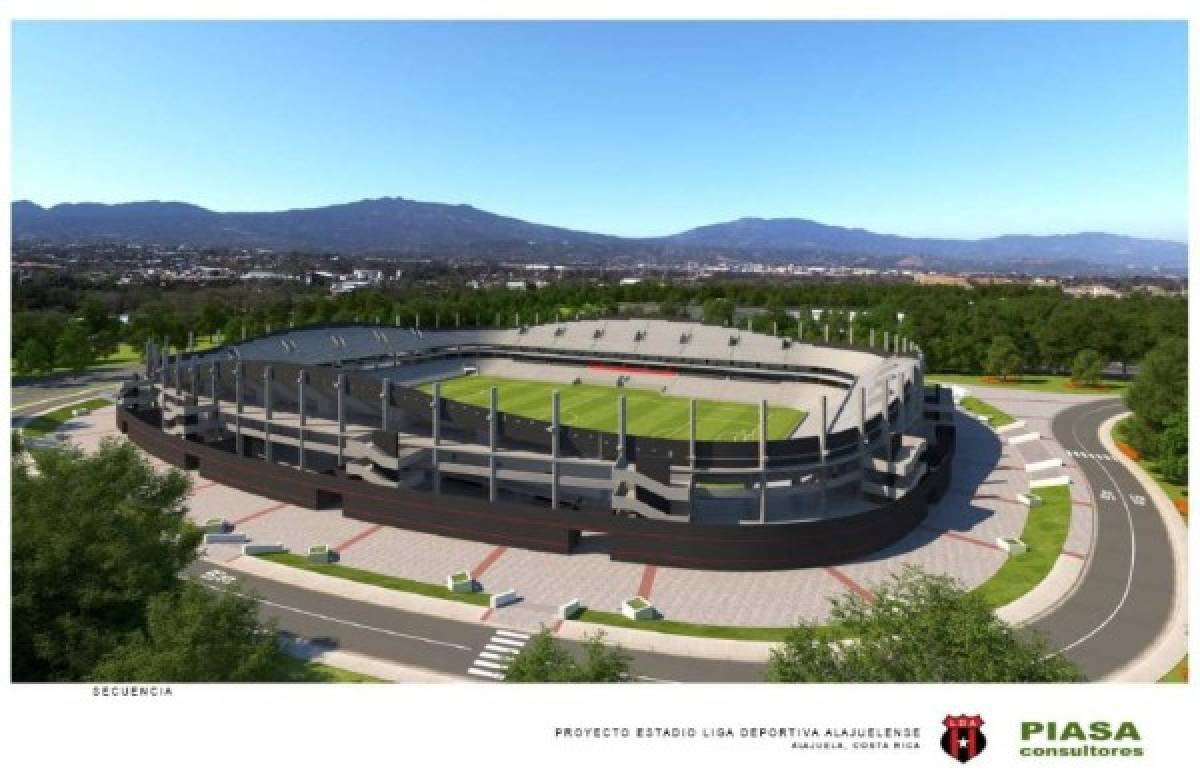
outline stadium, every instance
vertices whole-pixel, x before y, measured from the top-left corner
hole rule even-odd
[[[121,386],[117,427],[147,452],[173,465],[255,494],[311,508],[341,508],[346,517],[418,531],[558,553],[604,550],[614,560],[701,569],[768,570],[840,563],[884,549],[911,531],[948,488],[955,436],[949,391],[924,385],[921,351],[910,342],[873,331],[865,347],[806,342],[730,328],[663,320],[586,320],[499,329],[422,330],[374,325],[322,325],[286,330],[201,352],[169,353],[148,341],[145,373]]]

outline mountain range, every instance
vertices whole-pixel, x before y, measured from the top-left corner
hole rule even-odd
[[[748,218],[704,226],[670,236],[634,239],[565,229],[502,216],[469,206],[415,201],[394,197],[320,207],[270,212],[217,212],[187,203],[148,201],[117,204],[71,203],[44,208],[27,200],[12,203],[13,243],[43,242],[52,243],[105,242],[355,253],[507,247],[515,252],[534,246],[541,250],[560,248],[577,255],[593,250],[628,250],[678,254],[689,250],[749,252],[764,260],[785,260],[805,255],[828,254],[911,260],[925,258],[959,261],[991,268],[992,261],[1032,264],[1081,262],[1101,266],[1144,267],[1186,267],[1188,247],[1184,243],[1093,232],[1043,236],[1007,235],[975,240],[907,237],[829,225],[798,218]]]

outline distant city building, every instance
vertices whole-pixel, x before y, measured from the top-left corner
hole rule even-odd
[[[1101,297],[1120,298],[1124,295],[1119,291],[1104,285],[1098,284],[1089,284],[1062,288],[1063,292],[1068,295],[1074,297],[1088,297],[1097,298]]]
[[[929,272],[931,273],[917,273],[914,278],[917,285],[930,285],[953,286],[965,288],[972,287],[971,283],[966,277],[948,274]]]

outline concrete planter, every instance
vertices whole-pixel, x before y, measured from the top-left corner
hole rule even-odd
[[[237,544],[249,542],[249,537],[243,533],[230,532],[228,533],[223,532],[221,533],[210,533],[204,535],[203,543],[206,545],[221,544]]]
[[[1018,538],[1013,538],[1001,537],[996,539],[997,545],[1004,550],[1011,556],[1019,556],[1027,553],[1027,547],[1025,543]]]
[[[476,590],[476,582],[468,572],[462,571],[447,577],[446,584],[446,588],[451,591],[461,593],[472,592]]]
[[[559,617],[565,620],[570,619],[577,615],[583,610],[583,606],[578,598],[574,598],[558,606],[558,613]]]
[[[624,616],[632,620],[652,620],[658,617],[657,611],[651,603],[643,597],[637,596],[623,601],[621,611]]]
[[[315,545],[310,547],[308,552],[307,557],[310,562],[321,563],[331,563],[333,560],[333,551],[326,545]]]
[[[286,552],[286,547],[281,543],[248,543],[242,546],[242,555],[251,556]]]
[[[491,595],[489,602],[490,608],[499,608],[516,603],[520,598],[515,590],[510,589],[506,591]]]
[[[201,529],[204,534],[219,534],[225,532],[226,524],[224,520],[220,519],[210,519],[205,522]]]

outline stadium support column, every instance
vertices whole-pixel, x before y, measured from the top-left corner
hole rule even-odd
[[[889,374],[882,379],[882,396],[881,417],[882,423],[881,427],[882,431],[881,437],[884,443],[885,458],[891,459],[889,442],[890,428],[889,413],[890,399],[889,392],[891,379]]]
[[[560,394],[559,390],[553,390],[551,396],[551,509],[557,509],[559,505],[559,465],[560,443]],[[625,400],[622,395],[621,401]]]
[[[434,382],[431,406],[432,415],[431,419],[432,437],[431,460],[433,492],[441,494],[440,459],[441,425],[440,419],[441,407],[441,382]]]
[[[883,333],[883,351],[886,355],[889,349],[889,332],[885,330]]]
[[[828,323],[824,324],[824,342],[828,343],[830,339],[830,327]]]
[[[760,401],[758,438],[760,491],[759,496],[759,522],[766,524],[768,503],[767,496],[767,426],[768,404],[766,399]]]
[[[496,458],[498,419],[498,389],[493,385],[489,391],[489,452],[488,456],[489,466],[489,503],[497,500]]]
[[[212,421],[215,427],[219,432],[222,428],[220,422],[220,402],[218,390],[219,378],[219,371],[220,367],[219,362],[214,362],[210,367],[210,395],[211,401]]]
[[[898,421],[901,431],[903,431],[908,413],[908,407],[907,402],[905,372],[902,370],[898,375],[899,391],[899,398]]]
[[[307,380],[307,374],[305,370],[301,369],[298,374],[297,379],[298,411],[298,464],[299,470],[304,471],[306,464],[305,435],[306,416],[305,395],[305,387]]]
[[[697,464],[697,400],[693,397],[689,402],[689,458],[691,470],[688,481],[689,514],[694,514],[694,505],[695,479]]]
[[[152,338],[147,340],[144,353],[144,359],[147,379],[150,379],[154,368],[154,343]]]
[[[848,334],[849,340],[848,342],[850,346],[854,346],[854,329],[853,320],[851,320],[848,326]]]
[[[868,440],[866,428],[867,398],[867,392],[865,384],[859,387],[859,410],[858,423],[860,448],[865,450]]]
[[[380,395],[381,401],[381,430],[386,432],[388,428],[389,418],[389,409],[392,383],[389,377],[382,379],[382,387]]]
[[[344,452],[345,446],[344,437],[346,428],[345,411],[345,394],[347,386],[347,378],[345,374],[339,374],[335,381],[338,443],[337,441],[337,463],[340,468],[344,463]]]
[[[828,399],[827,395],[822,395],[820,403],[820,425],[818,437],[819,446],[820,469],[819,474],[820,480],[821,510],[823,514],[827,512],[827,441]]]
[[[875,329],[871,328],[869,331],[869,348],[873,350],[875,346]]]
[[[627,406],[626,397],[623,393],[618,396],[618,434],[617,453],[619,464],[624,465],[626,461],[627,441]]]
[[[239,362],[234,365],[235,395],[235,445],[237,454],[241,457],[244,453],[244,441],[242,431],[242,418],[244,410],[244,399],[242,387],[242,380],[244,369],[244,365]]]
[[[273,379],[273,366],[264,366],[263,377],[264,386],[263,391],[264,417],[264,461],[273,463],[273,457],[271,433],[271,424],[273,413],[271,387]]]

